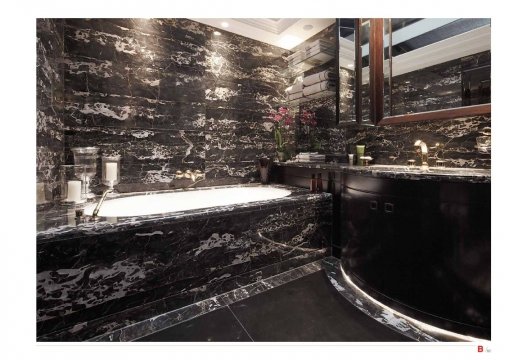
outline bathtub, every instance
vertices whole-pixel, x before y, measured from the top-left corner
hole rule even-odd
[[[290,195],[291,191],[284,189],[272,187],[231,187],[227,188],[218,188],[214,189],[181,191],[144,195],[140,195],[130,196],[114,199],[104,201],[98,214],[99,216],[110,217],[122,217],[147,215],[178,212],[199,209],[260,201],[277,199]],[[95,208],[96,204],[92,204],[84,208],[85,215],[92,215]]]
[[[325,193],[309,193],[308,189],[279,185],[265,186],[251,184],[246,185],[126,194],[112,194],[103,204],[98,219],[76,219],[74,210],[65,206],[52,208],[38,215],[37,252],[37,341],[82,341],[128,325],[158,313],[176,309],[322,258],[327,255],[330,248],[332,213],[332,195]],[[86,209],[87,214],[92,214],[95,204],[90,204]]]

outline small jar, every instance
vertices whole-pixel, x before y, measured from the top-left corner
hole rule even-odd
[[[115,156],[102,156],[102,184],[106,185],[111,188],[119,183],[120,175],[120,154]]]
[[[319,192],[323,192],[323,189],[322,174],[320,173],[317,174],[316,185],[316,191]]]
[[[315,193],[316,191],[316,181],[315,174],[312,174],[310,182],[310,192]]]

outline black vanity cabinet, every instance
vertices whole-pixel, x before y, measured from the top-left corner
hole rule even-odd
[[[342,245],[342,263],[345,270],[361,288],[382,302],[413,317],[446,329],[479,336],[490,336],[490,184],[381,178],[344,173],[342,178],[340,230]]]

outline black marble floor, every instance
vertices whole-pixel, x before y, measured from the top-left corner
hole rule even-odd
[[[393,330],[370,317],[355,307],[337,291],[327,278],[323,269],[295,280],[197,317],[136,340],[150,342],[161,341],[165,342],[206,341],[259,341],[263,342],[274,341],[282,342],[293,341],[303,342],[310,341],[355,342],[367,341],[372,342],[391,342],[412,341],[411,339]]]

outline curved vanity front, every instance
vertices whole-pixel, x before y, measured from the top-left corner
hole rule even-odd
[[[445,329],[477,337],[489,338],[491,323],[491,294],[490,290],[491,266],[491,178],[489,170],[441,170],[436,168],[431,171],[401,167],[390,167],[375,166],[371,167],[342,167],[341,220],[342,266],[351,279],[370,295],[383,303],[412,317]]]

